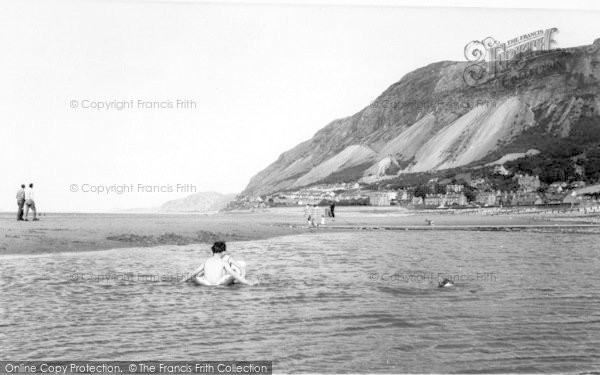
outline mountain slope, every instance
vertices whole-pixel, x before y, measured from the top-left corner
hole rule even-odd
[[[424,145],[419,150],[415,156],[416,163],[407,169],[407,172],[421,172],[431,170],[451,168],[468,164],[482,158],[500,142],[510,142],[511,138],[519,134],[533,124],[533,114],[526,104],[517,97],[508,97],[498,107],[478,106],[465,114],[441,130]],[[519,123],[512,120],[520,118]]]
[[[169,201],[163,204],[159,209],[160,212],[206,212],[217,211],[226,207],[228,203],[232,201],[236,196],[232,194],[223,194],[215,192],[201,192],[192,194],[184,198]]]
[[[362,176],[369,179],[388,178],[392,169],[394,173],[420,172],[445,169],[493,161],[508,153],[523,153],[533,148],[543,151],[548,145],[569,138],[583,119],[596,126],[595,117],[600,111],[600,39],[594,45],[539,53],[517,64],[512,64],[490,81],[474,87],[466,84],[463,76],[469,65],[464,62],[438,62],[413,71],[391,86],[367,107],[352,116],[333,121],[315,134],[312,138],[285,152],[272,164],[252,178],[243,194],[257,195],[314,184],[346,169],[364,168]],[[389,170],[391,159],[399,165]]]
[[[331,158],[321,163],[313,168],[307,173],[298,179],[291,187],[298,187],[307,185],[318,181],[332,174],[336,171],[356,166],[371,160],[375,160],[376,153],[368,147],[360,145],[353,145],[348,147]]]

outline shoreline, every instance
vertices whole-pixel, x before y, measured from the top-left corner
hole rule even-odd
[[[547,211],[492,213],[483,210],[466,212],[454,211],[430,212],[414,211],[399,208],[366,206],[368,207],[339,207],[336,211],[336,221],[329,219],[324,227],[308,228],[301,208],[272,208],[259,211],[229,212],[208,215],[204,214],[134,214],[84,213],[48,214],[36,222],[17,222],[12,213],[0,213],[0,254],[33,254],[92,251],[123,248],[174,245],[208,244],[219,239],[230,242],[260,240],[282,236],[329,232],[368,231],[502,231],[507,232],[520,231],[560,233],[600,234],[600,213],[588,213],[579,215],[575,212],[561,213]],[[433,225],[428,225],[425,221],[431,221]]]

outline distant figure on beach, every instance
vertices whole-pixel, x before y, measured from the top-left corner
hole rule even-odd
[[[34,196],[33,187],[33,183],[30,183],[28,188],[25,189],[25,215],[24,213],[25,218],[24,221],[28,221],[28,217],[29,209],[32,209],[33,213],[33,221],[38,221],[35,203]]]
[[[335,203],[336,202],[332,201],[329,208],[330,208],[331,217],[334,219],[335,219],[335,211],[334,213],[335,207]]]
[[[17,217],[17,221],[23,221],[23,215],[24,211],[23,210],[25,202],[25,184],[22,184],[20,189],[17,192],[16,196],[18,208]]]
[[[315,214],[314,212],[310,214],[309,214],[307,218],[308,227],[315,227],[317,226],[315,222]]]
[[[319,206],[318,208],[317,204],[313,204],[312,208],[311,217],[311,225],[314,227],[318,227],[318,221],[317,223],[318,217],[318,215],[320,211]]]
[[[245,268],[237,262],[229,255],[223,254],[226,250],[226,243],[222,241],[219,241],[214,243],[211,248],[213,255],[207,259],[204,263],[189,276],[186,280],[195,277],[201,273],[203,273],[202,284],[207,285],[221,285],[230,284],[235,281],[252,286],[252,283],[245,279]],[[233,265],[241,272],[239,273],[235,272],[232,268]]]

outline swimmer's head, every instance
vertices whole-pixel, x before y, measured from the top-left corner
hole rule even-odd
[[[226,251],[226,245],[224,241],[216,241],[211,248],[213,253],[220,253]]]

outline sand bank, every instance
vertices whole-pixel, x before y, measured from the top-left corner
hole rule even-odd
[[[0,214],[0,254],[17,254],[89,251],[129,247],[142,247],[162,245],[184,245],[198,243],[208,243],[218,240],[232,241],[255,240],[279,236],[328,231],[381,230],[527,230],[542,231],[596,233],[600,232],[598,214],[578,215],[574,213],[563,213],[515,212],[495,213],[491,211],[472,211],[416,212],[394,207],[336,207],[336,221],[329,219],[324,227],[308,229],[303,216],[303,208],[275,208],[252,212],[246,211],[224,213],[212,215],[192,214],[171,215],[145,214],[87,214],[49,213],[37,222],[17,222],[12,213]],[[433,226],[426,225],[425,220],[433,220]]]

